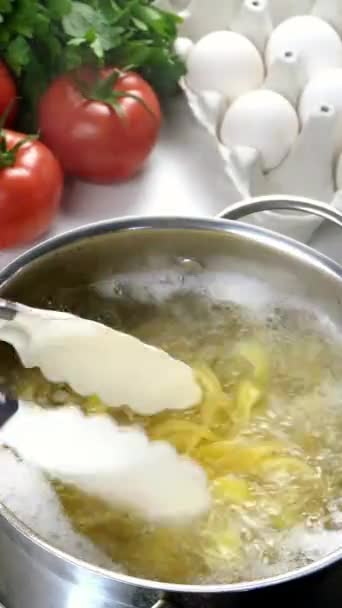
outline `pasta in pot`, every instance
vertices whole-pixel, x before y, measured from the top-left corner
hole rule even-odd
[[[337,479],[337,469],[342,463],[342,455],[336,447],[342,440],[342,414],[332,407],[326,415],[324,429],[321,424],[322,411],[337,398],[330,393],[320,395],[321,387],[338,372],[330,362],[332,353],[342,354],[341,344],[333,345],[316,331],[302,336],[266,323],[251,324],[242,310],[222,311],[216,327],[209,315],[199,323],[163,314],[134,329],[137,336],[164,348],[192,365],[203,392],[202,402],[188,411],[166,411],[153,416],[139,417],[126,406],[114,411],[95,397],[82,399],[65,386],[54,386],[47,383],[36,370],[16,370],[15,381],[20,397],[39,402],[44,408],[73,402],[87,413],[107,413],[119,423],[141,425],[152,441],[164,440],[173,445],[179,453],[188,455],[204,468],[208,476],[213,505],[209,513],[191,525],[168,527],[148,524],[133,513],[115,511],[103,502],[55,479],[51,482],[74,528],[89,538],[116,562],[120,562],[130,574],[165,581],[184,583],[209,582],[234,582],[264,576],[271,563],[273,575],[288,567],[279,552],[290,532],[298,528],[321,528],[331,523],[331,507],[342,486],[342,478]],[[313,379],[312,370],[320,372]]]

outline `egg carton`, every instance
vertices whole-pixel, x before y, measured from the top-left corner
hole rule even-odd
[[[304,196],[320,200],[342,209],[342,0],[191,0],[160,0],[164,7],[178,11],[183,18],[180,35],[176,43],[176,50],[187,63],[188,71],[181,84],[193,114],[216,140],[219,152],[224,162],[225,171],[236,193],[235,200],[270,194]],[[322,219],[293,212],[266,212],[250,217],[248,221],[285,234],[303,242],[308,242],[321,223]]]

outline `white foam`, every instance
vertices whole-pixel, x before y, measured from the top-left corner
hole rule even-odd
[[[263,280],[259,277],[248,276],[238,271],[229,270],[229,275],[226,270],[221,270],[222,260],[215,271],[204,269],[198,274],[184,274],[182,267],[161,270],[152,266],[149,272],[134,272],[127,275],[120,275],[97,282],[91,285],[92,290],[101,297],[110,300],[127,298],[141,304],[151,304],[162,305],[174,296],[189,292],[208,299],[208,307],[228,304],[232,304],[243,307],[247,315],[252,317],[259,321],[265,320],[278,307],[285,310],[295,310],[312,315],[319,320],[320,330],[328,337],[342,339],[340,326],[338,327],[330,315],[326,314],[320,305],[311,299],[298,295],[298,286],[293,277],[285,277],[282,289],[278,283],[275,289],[268,280]]]
[[[228,277],[226,272],[213,272],[203,270],[200,275],[182,275],[181,268],[177,271],[173,270],[153,270],[149,273],[131,273],[128,280],[126,275],[117,275],[112,279],[100,281],[92,285],[92,289],[99,295],[107,299],[115,299],[127,293],[134,300],[141,303],[157,303],[161,304],[184,289],[203,294],[203,293],[215,303],[235,303],[258,311],[268,309],[273,305],[276,299],[280,300],[279,291],[275,297],[275,292],[267,283],[252,277],[247,277],[239,273],[230,272]]]
[[[282,552],[285,558],[287,556],[294,558],[300,554],[304,555],[307,560],[313,561],[317,561],[330,554],[342,548],[342,531],[328,530],[322,528],[316,529],[310,529],[303,526],[298,526],[288,533],[285,539]]]
[[[107,299],[116,299],[121,297],[127,293],[129,297],[140,303],[157,303],[161,304],[178,292],[182,284],[183,277],[180,273],[173,270],[164,271],[151,269],[150,273],[144,273],[138,272],[129,274],[129,280],[126,275],[115,275],[115,277],[96,282],[91,287],[98,295]],[[195,288],[196,283],[191,280],[191,286]]]
[[[10,450],[0,447],[0,502],[36,534],[53,546],[62,550],[75,557],[106,568],[118,570],[110,558],[93,545],[90,540],[75,532],[69,520],[64,513],[55,491],[41,471],[19,460]]]

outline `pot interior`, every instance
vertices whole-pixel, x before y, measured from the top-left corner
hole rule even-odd
[[[144,222],[137,220],[116,222],[112,231],[109,224],[79,231],[54,239],[17,260],[1,273],[1,295],[36,306],[57,307],[66,306],[77,314],[94,315],[94,303],[79,298],[75,292],[82,290],[94,294],[93,285],[97,283],[104,284],[108,294],[126,308],[140,309],[142,303],[164,301],[166,295],[190,292],[226,301],[258,306],[261,300],[275,299],[280,303],[302,301],[338,322],[341,316],[339,311],[342,271],[340,267],[306,247],[271,233],[238,223],[191,220],[153,220]]]
[[[230,357],[238,343],[259,340],[272,345],[270,367],[277,365],[278,383],[273,396],[265,395],[251,427],[243,426],[226,437],[227,441],[264,442],[279,439],[286,433],[286,425],[300,424],[300,416],[291,419],[295,404],[312,398],[319,401],[320,390],[328,377],[332,379],[334,395],[330,392],[325,401],[340,402],[339,381],[342,370],[341,307],[342,290],[338,267],[305,248],[264,233],[226,222],[190,222],[185,229],[180,222],[164,220],[153,225],[121,224],[121,229],[77,237],[75,241],[58,246],[20,265],[5,273],[1,296],[33,306],[62,310],[101,322],[144,339],[195,365],[204,363],[214,370],[230,399],[237,399],[235,379],[224,380],[225,369],[232,363]],[[261,555],[264,548],[256,530],[255,538],[246,523],[240,542],[254,547],[260,568],[249,569],[244,578],[243,570],[224,569],[223,564],[236,559],[234,541],[228,541],[227,555],[209,572],[195,572],[193,550],[178,541],[174,544],[169,530],[161,535],[160,547],[133,527],[111,553],[116,569],[123,567],[129,575],[176,584],[234,584],[281,575],[288,576],[289,571],[319,563],[330,553],[342,548],[342,506],[336,489],[342,482],[338,475],[333,501],[327,506],[328,497],[324,490],[322,499],[325,506],[317,508],[307,504],[291,521],[293,509],[286,505],[290,523],[285,523],[276,508],[272,521],[277,530],[267,548],[267,555]],[[286,537],[288,529],[301,528],[305,534],[324,532],[326,542],[320,551],[311,551],[277,568],[275,542]],[[300,484],[305,476],[293,470],[296,457],[317,472],[321,455],[314,452],[319,441],[316,436],[320,402],[312,407],[312,421],[306,431],[307,455],[301,442],[285,453],[291,461],[281,484]],[[267,403],[275,401],[278,388],[282,393],[283,405],[287,408],[287,400],[294,405],[287,417],[278,414],[282,426],[276,434],[274,426],[263,434],[261,420],[265,426]],[[237,466],[230,464],[219,476],[235,480],[238,495],[249,481],[255,490],[257,473],[241,468],[242,454]],[[2,343],[0,356],[3,363],[2,381],[12,383],[18,376],[19,363],[11,348]],[[332,444],[328,467],[338,466],[341,455],[336,445],[342,431],[342,410],[341,420],[336,412],[326,421],[331,433],[334,424],[340,425]],[[244,498],[228,498],[228,507],[235,521]],[[158,558],[145,559],[154,547],[160,557],[160,548],[170,551],[171,559],[165,558],[163,568]],[[265,487],[262,504],[279,481],[271,476]],[[92,531],[90,536],[105,552],[109,549],[100,533],[98,537]],[[67,513],[72,501],[62,488],[62,504]],[[134,548],[121,560],[120,550],[131,543]],[[248,372],[248,366],[237,372],[243,380]],[[336,513],[341,506],[341,519],[331,517],[332,509]],[[263,536],[271,524],[268,520],[261,531]],[[140,553],[130,569],[130,559]],[[303,487],[314,482],[305,478]],[[89,504],[87,513],[98,506]],[[255,424],[255,436],[248,430]],[[182,548],[187,559],[180,559]],[[75,555],[87,561],[87,555]],[[253,502],[252,493],[246,501]],[[317,379],[323,368],[322,380]],[[314,494],[312,504],[319,499]],[[276,457],[286,458],[283,452]]]

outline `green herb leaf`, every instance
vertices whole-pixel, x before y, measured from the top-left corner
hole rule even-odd
[[[19,75],[22,71],[23,67],[27,65],[30,60],[31,50],[25,38],[21,36],[17,36],[12,40],[8,46],[7,51],[5,56],[7,62],[13,70],[13,71]]]
[[[148,27],[145,22],[135,17],[133,17],[132,20],[132,22],[138,30],[140,30],[144,32],[146,32],[148,31]]]
[[[0,10],[1,16],[5,13],[7,13],[11,11],[11,0],[0,0]]]
[[[63,25],[65,33],[71,37],[84,37],[88,31],[92,28],[93,24],[96,23],[97,19],[96,11],[90,6],[82,2],[74,1],[71,10],[63,19]]]
[[[46,0],[47,9],[52,19],[60,19],[64,17],[70,13],[72,9],[72,0]]]

